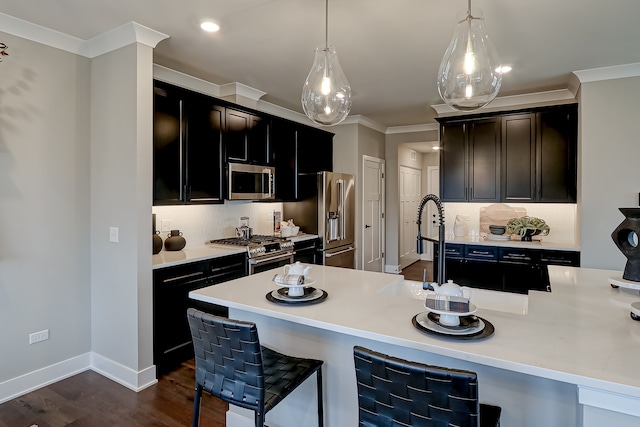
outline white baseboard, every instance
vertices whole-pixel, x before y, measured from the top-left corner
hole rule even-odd
[[[140,371],[136,371],[98,354],[93,352],[88,352],[17,377],[0,383],[0,404],[59,381],[90,369],[134,391],[138,392],[152,385],[157,383],[155,364]]]
[[[401,271],[400,265],[385,265],[385,273],[399,274]]]
[[[92,351],[91,356],[91,362],[90,366],[92,370],[130,389],[134,391],[138,392],[156,383],[157,383],[156,374],[156,367],[153,365],[141,371],[136,371],[130,368]]]
[[[90,353],[85,353],[80,355],[11,379],[0,383],[0,403],[8,401],[30,392],[90,369]]]

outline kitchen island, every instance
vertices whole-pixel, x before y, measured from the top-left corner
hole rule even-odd
[[[284,306],[267,301],[265,295],[278,287],[271,281],[275,271],[269,271],[191,292],[190,298],[228,306],[231,318],[257,322],[262,343],[285,353],[324,360],[325,410],[326,425],[331,427],[357,425],[357,397],[352,351],[353,345],[360,345],[392,355],[425,363],[471,370],[478,373],[481,401],[502,406],[502,426],[586,426],[614,425],[621,427],[640,425],[640,380],[636,360],[640,351],[640,324],[629,317],[629,304],[640,299],[637,292],[611,288],[606,279],[621,272],[568,267],[549,267],[552,292],[531,291],[525,299],[525,311],[503,310],[499,307],[479,304],[477,315],[495,325],[495,333],[487,339],[475,341],[460,341],[428,335],[412,326],[411,318],[424,311],[423,300],[413,297],[402,276],[318,266],[314,266],[311,273],[315,287],[326,291],[329,297],[319,304],[304,306]],[[315,425],[315,383],[308,381],[266,416],[270,425],[279,426]],[[227,426],[252,425],[253,417],[239,408],[231,407],[227,417]]]

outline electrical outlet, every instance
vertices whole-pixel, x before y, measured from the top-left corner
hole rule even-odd
[[[110,242],[114,242],[117,243],[119,240],[119,229],[116,227],[110,227],[109,232],[110,230]]]
[[[50,330],[47,329],[40,331],[29,335],[29,344],[33,344],[39,342],[44,341],[49,339],[49,331]]]
[[[164,232],[169,232],[172,230],[172,226],[173,222],[171,219],[166,219],[161,221],[161,231]]]

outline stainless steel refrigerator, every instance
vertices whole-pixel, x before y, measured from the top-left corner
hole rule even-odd
[[[338,267],[355,268],[355,181],[353,176],[348,174],[329,172],[320,172],[317,176],[317,196],[298,202],[288,202],[283,204],[283,213],[284,219],[292,219],[305,233],[316,234],[320,237],[320,243],[317,255],[319,264]]]

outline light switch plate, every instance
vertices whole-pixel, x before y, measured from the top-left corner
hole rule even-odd
[[[115,242],[116,244],[119,240],[119,229],[116,227],[110,227],[109,232],[110,230],[110,235],[109,233],[110,238],[110,242]]]
[[[172,227],[172,220],[170,219],[164,219],[166,220],[161,220],[161,231],[163,232],[167,232],[171,231]]]

